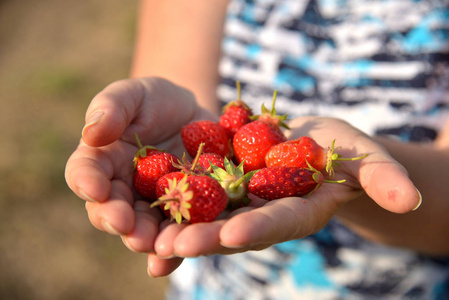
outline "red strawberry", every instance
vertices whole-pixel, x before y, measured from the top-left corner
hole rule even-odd
[[[217,181],[207,176],[186,175],[179,181],[176,179],[168,180],[169,186],[164,195],[151,205],[154,206],[164,204],[164,210],[170,210],[170,215],[180,224],[183,218],[191,223],[208,222],[215,220],[218,215],[226,208],[228,201],[227,194]]]
[[[238,130],[233,139],[233,144],[235,155],[235,159],[238,164],[244,162],[244,169],[245,173],[265,167],[265,154],[271,147],[279,143],[286,141],[286,137],[278,128],[271,124],[257,120],[247,124]]]
[[[179,182],[185,175],[187,175],[182,172],[173,172],[165,175],[159,178],[156,184],[156,194],[158,198],[163,197],[166,193],[166,189],[170,188],[169,187],[169,180],[173,181],[175,179]],[[169,210],[165,210],[164,208],[166,204],[164,203],[163,203],[159,205],[164,214],[167,218],[170,218],[170,212]]]
[[[158,179],[157,183],[156,184],[156,193],[158,199],[166,194],[166,189],[169,188],[169,180],[173,181],[175,178],[178,182],[183,178],[184,178],[186,174],[182,172],[178,171],[177,172],[173,172],[166,174]]]
[[[220,117],[218,124],[223,128],[224,128],[230,138],[232,138],[239,128],[248,123],[251,122],[250,116],[252,116],[252,111],[241,99],[241,93],[240,84],[241,83],[237,82],[237,86],[238,96],[237,100],[232,101],[223,107],[223,113]]]
[[[225,130],[216,123],[208,120],[201,120],[199,121],[194,121],[184,126],[181,130],[181,138],[188,154],[192,157],[196,155],[200,144],[205,143],[203,151],[205,153],[215,153],[223,156],[224,157],[232,157],[232,149],[230,144],[230,140]]]
[[[173,166],[173,162],[179,160],[176,156],[158,149],[151,146],[147,146],[143,147],[136,134],[137,143],[140,149],[136,153],[134,159],[134,165],[135,169],[133,177],[133,185],[135,189],[140,195],[149,199],[150,200],[157,200],[156,191],[156,183],[159,178],[166,174],[178,170]]]
[[[237,164],[244,162],[244,171],[248,172],[265,167],[265,154],[271,147],[287,140],[285,134],[280,130],[280,126],[288,128],[283,121],[288,117],[276,115],[275,105],[276,91],[274,91],[272,108],[271,112],[262,105],[262,114],[259,116],[255,116],[256,120],[241,127],[234,136],[233,141],[233,145],[235,157]]]
[[[211,163],[216,166],[222,169],[225,169],[224,162],[224,157],[218,154],[214,153],[204,153],[200,155],[197,163],[204,169],[206,170],[210,170],[213,172],[211,169]]]
[[[303,136],[294,140],[288,141],[275,145],[266,153],[265,160],[267,167],[282,166],[286,166],[302,168],[307,168],[309,163],[314,168],[321,171],[325,168],[331,177],[334,172],[334,167],[338,166],[338,161],[344,161],[361,159],[367,156],[367,154],[353,158],[344,158],[335,152],[335,139],[332,143],[330,148],[326,149],[321,146],[313,139],[307,136]]]
[[[224,169],[224,159],[221,155],[214,153],[203,153],[202,151],[204,147],[205,143],[200,143],[197,153],[192,163],[189,161],[185,154],[183,155],[182,160],[174,164],[180,171],[186,174],[193,175],[206,175],[212,172],[210,162],[213,163],[219,167]]]
[[[288,167],[268,167],[260,170],[252,176],[248,186],[249,192],[261,198],[268,200],[272,200],[287,197],[298,197],[308,194],[321,186],[323,182],[323,176],[319,171],[304,168]]]

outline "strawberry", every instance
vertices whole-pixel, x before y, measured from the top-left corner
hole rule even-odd
[[[309,194],[310,193],[321,186],[323,182],[323,174],[317,171],[305,168],[301,168],[281,166],[275,167],[267,167],[260,170],[254,174],[249,182],[248,188],[249,192],[261,198],[268,200],[272,200],[287,197],[297,197]]]
[[[167,191],[165,190],[169,188],[169,181],[173,181],[175,178],[178,182],[187,175],[186,174],[182,172],[178,171],[179,172],[173,172],[166,174],[159,178],[157,182],[156,183],[156,192],[157,198],[159,198],[165,195]],[[161,209],[167,218],[171,218],[170,211],[164,209],[165,203],[159,204]]]
[[[215,153],[225,157],[232,157],[232,149],[229,138],[225,130],[216,123],[208,120],[201,120],[197,121],[194,121],[184,126],[181,130],[181,135],[182,141],[187,152],[192,158],[197,154],[198,148],[201,143],[205,143],[203,151],[205,153]]]
[[[166,174],[159,178],[156,184],[156,195],[158,199],[166,194],[166,190],[169,186],[169,180],[173,181],[175,179],[179,182],[186,174],[180,171],[175,171],[177,172],[173,172]]]
[[[248,172],[266,167],[264,158],[267,151],[274,145],[286,141],[285,135],[276,127],[271,124],[257,120],[256,120],[240,128],[235,135],[233,139],[233,144],[235,155],[235,159],[238,164],[244,162],[244,171]]]
[[[206,175],[212,172],[210,162],[212,162],[224,170],[224,159],[221,155],[214,153],[202,153],[205,143],[200,143],[198,150],[193,162],[190,162],[184,153],[182,159],[178,163],[174,163],[174,166],[178,168],[182,172],[186,174],[193,175]]]
[[[241,127],[234,136],[233,141],[233,145],[235,157],[237,164],[244,162],[244,171],[248,172],[265,167],[265,154],[271,147],[282,142],[286,142],[287,138],[281,130],[280,126],[287,128],[289,127],[283,122],[288,116],[280,116],[276,115],[275,105],[276,93],[275,91],[273,98],[272,110],[270,111],[262,104],[262,114],[259,116],[253,116],[256,120]]]
[[[303,137],[281,143],[273,146],[265,155],[265,162],[267,167],[282,166],[286,166],[302,168],[307,168],[309,163],[314,168],[320,171],[324,169],[328,172],[331,177],[333,176],[335,167],[338,166],[338,161],[349,161],[361,159],[367,156],[367,154],[358,157],[350,158],[344,158],[335,152],[335,140],[332,143],[330,148],[326,149],[321,146],[313,139],[304,135]]]
[[[136,138],[139,149],[134,156],[134,164],[133,185],[135,189],[140,195],[149,199],[150,200],[157,200],[156,191],[156,183],[159,178],[166,174],[178,170],[173,166],[173,162],[178,160],[177,156],[151,146],[144,146],[143,147],[136,134]]]
[[[213,171],[211,168],[211,163],[219,168],[220,168],[224,170],[225,168],[225,158],[222,156],[218,154],[214,153],[204,153],[200,155],[197,163],[204,169]]]
[[[223,128],[224,128],[231,140],[239,128],[248,123],[251,122],[252,111],[241,99],[241,91],[240,84],[237,80],[237,86],[238,96],[237,100],[232,101],[223,107],[223,112],[219,119],[218,124]]]
[[[172,180],[168,179],[169,186],[166,190],[165,195],[161,196],[158,201],[153,203],[152,207],[163,204],[165,210],[169,210],[172,217],[178,224],[181,223],[183,218],[191,223],[210,222],[216,219],[219,214],[225,210],[228,200],[226,192],[216,180],[204,175],[186,175],[179,181],[175,178]]]

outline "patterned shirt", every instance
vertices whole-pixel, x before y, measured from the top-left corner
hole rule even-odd
[[[404,141],[431,142],[449,117],[449,1],[389,0],[236,0],[230,2],[223,43],[223,56],[220,66],[222,78],[218,93],[223,102],[234,100],[237,94],[235,87],[236,80],[241,81],[243,100],[256,110],[264,103],[269,107],[274,89],[278,90],[276,110],[294,117],[308,115],[337,117],[345,120],[370,135],[390,135]],[[449,259],[436,259],[419,255],[411,251],[383,246],[364,240],[334,219],[318,233],[302,239],[279,244],[262,251],[225,256],[216,256],[187,259],[171,278],[172,286],[168,294],[168,299],[233,299],[277,299],[281,300],[298,299],[449,299]]]

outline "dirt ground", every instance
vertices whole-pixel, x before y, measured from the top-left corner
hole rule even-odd
[[[163,292],[166,279],[150,279],[146,272],[146,255],[133,253],[125,248],[118,237],[113,237],[95,229],[88,220],[83,201],[78,199],[66,186],[63,174],[66,161],[78,142],[83,124],[85,110],[92,97],[108,83],[127,76],[132,52],[137,1],[107,0],[85,0],[81,1],[55,0],[28,1],[24,0],[0,0],[0,138],[0,299],[14,300],[41,299],[84,299],[114,299],[153,300],[163,299]]]

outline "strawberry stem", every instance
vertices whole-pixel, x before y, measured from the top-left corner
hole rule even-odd
[[[274,90],[272,101],[272,116],[276,115],[275,104],[277,96],[277,90]]]
[[[150,206],[152,208],[166,203],[169,202],[173,201],[174,202],[178,202],[179,204],[180,200],[179,198],[167,198],[165,199],[159,199],[153,202]]]
[[[241,101],[241,86],[239,81],[236,81],[237,93],[237,100],[240,101]]]
[[[345,179],[339,180],[329,180],[323,179],[323,182],[328,183],[343,183],[347,181]]]
[[[143,146],[137,134],[137,133],[134,134],[137,144],[137,145],[139,149],[143,148]]]
[[[198,150],[191,167],[190,171],[193,172],[195,171],[196,165],[197,165],[205,143],[200,143],[199,148],[198,146]]]
[[[339,165],[337,161],[354,161],[362,159],[368,156],[369,154],[367,153],[357,157],[347,158],[343,157],[339,154],[334,151],[342,147],[335,147],[335,142],[336,140],[334,139],[331,144],[332,145],[328,148],[327,157],[327,161],[326,166],[325,168],[330,177],[334,177],[333,176],[335,172],[334,169]]]
[[[347,158],[345,158],[338,155],[337,156],[335,159],[332,160],[337,161],[353,161],[362,159],[368,156],[368,153],[365,154],[357,157]]]

